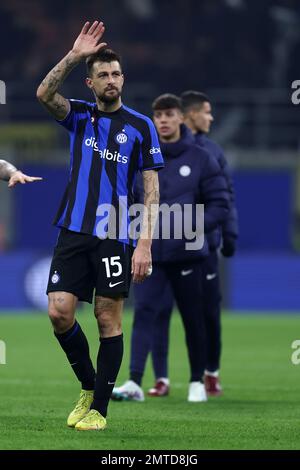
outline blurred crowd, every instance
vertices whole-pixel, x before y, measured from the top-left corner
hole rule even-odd
[[[297,0],[146,0],[91,0],[84,2],[80,0],[3,0],[0,5],[0,17],[1,79],[16,82],[24,89],[24,84],[36,84],[70,47],[83,22],[90,19],[103,19],[107,27],[106,39],[112,47],[120,51],[125,59],[125,70],[130,79],[136,81],[156,81],[162,90],[180,83],[180,89],[201,83],[202,88],[233,88],[280,87],[296,78],[300,61],[293,60],[298,54],[300,43],[298,23],[300,6]]]

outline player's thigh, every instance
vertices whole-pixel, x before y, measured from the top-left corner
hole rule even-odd
[[[131,260],[134,249],[127,244],[119,242],[115,240],[106,239],[99,241],[96,249],[90,253],[90,261],[93,267],[93,271],[95,274],[95,280],[96,296],[111,298],[115,299],[128,297],[129,290],[131,282]]]
[[[88,257],[88,253],[90,238],[91,237],[65,230],[60,233],[57,245],[54,250],[53,258],[51,264],[47,289],[47,294],[55,292],[63,292],[71,294],[81,301],[92,302],[93,294],[93,278]]]

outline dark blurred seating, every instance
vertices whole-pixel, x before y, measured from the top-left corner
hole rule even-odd
[[[42,117],[42,110],[34,103],[36,86],[49,70],[70,48],[76,35],[85,21],[97,18],[103,19],[106,25],[106,41],[124,57],[124,69],[128,79],[126,89],[130,104],[139,106],[139,96],[143,94],[148,104],[154,94],[167,91],[178,93],[187,88],[206,89],[245,89],[283,87],[300,77],[299,61],[295,59],[299,56],[300,35],[290,27],[289,18],[295,18],[296,25],[299,17],[297,0],[265,0],[261,2],[248,0],[132,0],[92,0],[85,2],[78,0],[26,0],[3,0],[0,5],[0,21],[1,79],[8,83],[8,102],[11,106],[8,118],[19,119],[20,109],[14,105],[22,99],[27,110],[27,119],[35,119],[38,112]],[[64,88],[65,96],[88,97],[88,91],[82,86],[85,72],[83,66],[73,71]],[[147,112],[146,106],[142,103],[140,111]],[[285,62],[280,59],[280,54],[286,57]],[[288,35],[294,34],[291,41]]]

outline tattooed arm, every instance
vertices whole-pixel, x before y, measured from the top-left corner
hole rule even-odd
[[[8,162],[4,160],[0,160],[0,179],[8,182],[14,172],[18,171],[17,170],[13,165]]]
[[[82,59],[98,52],[102,47],[106,46],[106,43],[97,44],[98,42],[104,34],[104,26],[102,22],[95,21],[91,26],[89,22],[85,23],[71,50],[48,74],[37,89],[37,97],[39,100],[56,119],[63,120],[69,112],[70,108],[70,104],[68,100],[58,93],[58,89],[71,71]]]
[[[158,174],[156,170],[148,170],[143,172],[144,198],[144,202],[145,210],[144,214],[143,223],[140,240],[144,240],[151,244],[153,235],[158,212],[159,196],[159,187]]]
[[[152,264],[151,255],[151,249],[152,239],[158,214],[159,198],[159,184],[157,171],[153,170],[143,171],[144,197],[144,207],[145,205],[143,220],[143,225],[140,238],[132,258],[132,266],[133,280],[136,282],[141,282],[149,275],[148,271]]]
[[[28,176],[24,174],[20,171],[16,169],[13,165],[8,162],[4,160],[0,160],[0,180],[4,180],[9,182],[7,187],[13,187],[18,183],[24,184],[28,182],[33,182],[42,180],[42,178],[40,177],[34,177]]]
[[[57,92],[57,90],[69,73],[79,62],[71,51],[62,59],[47,75],[38,88],[37,93],[37,98],[56,119],[63,120],[68,114],[70,110],[70,105],[69,101]]]

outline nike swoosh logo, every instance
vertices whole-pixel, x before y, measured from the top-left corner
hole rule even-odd
[[[116,383],[114,382],[108,382],[108,385],[114,385]]]
[[[211,280],[217,277],[217,274],[215,273],[211,274],[207,274],[206,278],[207,280]]]
[[[125,281],[121,281],[113,284],[111,282],[109,283],[109,287],[112,288],[124,282]]]
[[[181,271],[181,275],[184,276],[186,276],[192,273],[193,271],[193,269],[189,270],[185,270],[187,271],[183,270]]]

